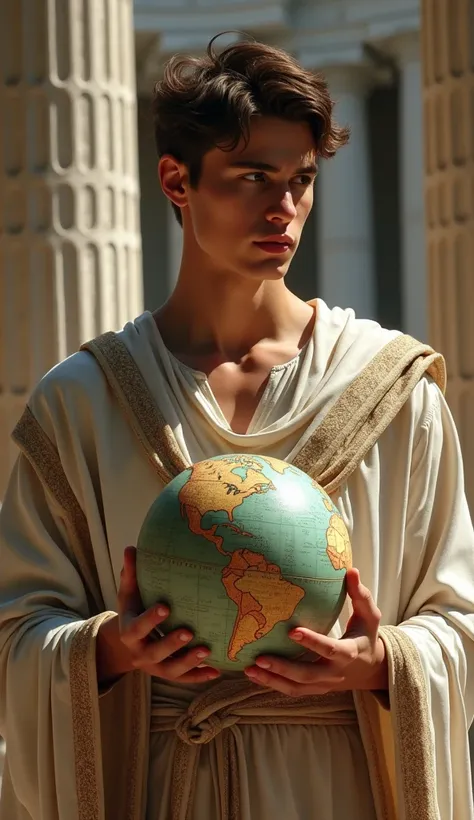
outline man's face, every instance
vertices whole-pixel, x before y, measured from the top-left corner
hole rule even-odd
[[[190,231],[198,256],[208,260],[212,269],[261,280],[282,278],[286,273],[299,243],[302,230],[313,204],[313,189],[316,172],[316,155],[313,137],[309,126],[305,123],[263,117],[254,121],[251,127],[249,143],[245,146],[242,141],[234,150],[211,149],[203,158],[201,174],[197,189],[187,188],[187,207],[182,210],[185,233]]]

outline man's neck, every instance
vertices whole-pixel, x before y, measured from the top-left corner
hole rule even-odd
[[[223,361],[237,361],[257,346],[264,344],[287,344],[291,348],[304,343],[314,310],[288,290],[283,280],[258,282],[237,280],[230,277],[184,277],[180,275],[176,288],[167,302],[155,312],[154,317],[166,345],[174,354],[184,356],[192,355],[210,357]]]

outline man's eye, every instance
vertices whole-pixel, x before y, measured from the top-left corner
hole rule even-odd
[[[296,184],[307,186],[313,185],[315,178],[309,175],[300,175],[295,178]]]
[[[245,175],[244,179],[256,182],[264,182],[266,178],[264,172],[260,172],[256,171],[258,172],[251,172]]]

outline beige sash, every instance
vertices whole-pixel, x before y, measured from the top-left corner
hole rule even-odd
[[[194,786],[202,745],[212,741],[216,742],[219,762],[218,773],[222,820],[240,820],[239,780],[237,750],[239,725],[258,724],[349,725],[357,723],[357,719],[352,692],[337,692],[318,697],[290,697],[266,690],[251,683],[245,679],[218,682],[202,694],[197,696],[185,712],[176,707],[159,707],[151,711],[151,732],[176,732],[177,740],[173,762],[172,806],[170,820],[179,820],[192,811]]]

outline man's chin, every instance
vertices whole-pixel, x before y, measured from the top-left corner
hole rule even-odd
[[[257,279],[275,281],[282,279],[285,277],[289,269],[291,260],[280,261],[279,263],[275,260],[269,260],[258,265],[253,264],[246,267],[245,272],[246,277]]]

